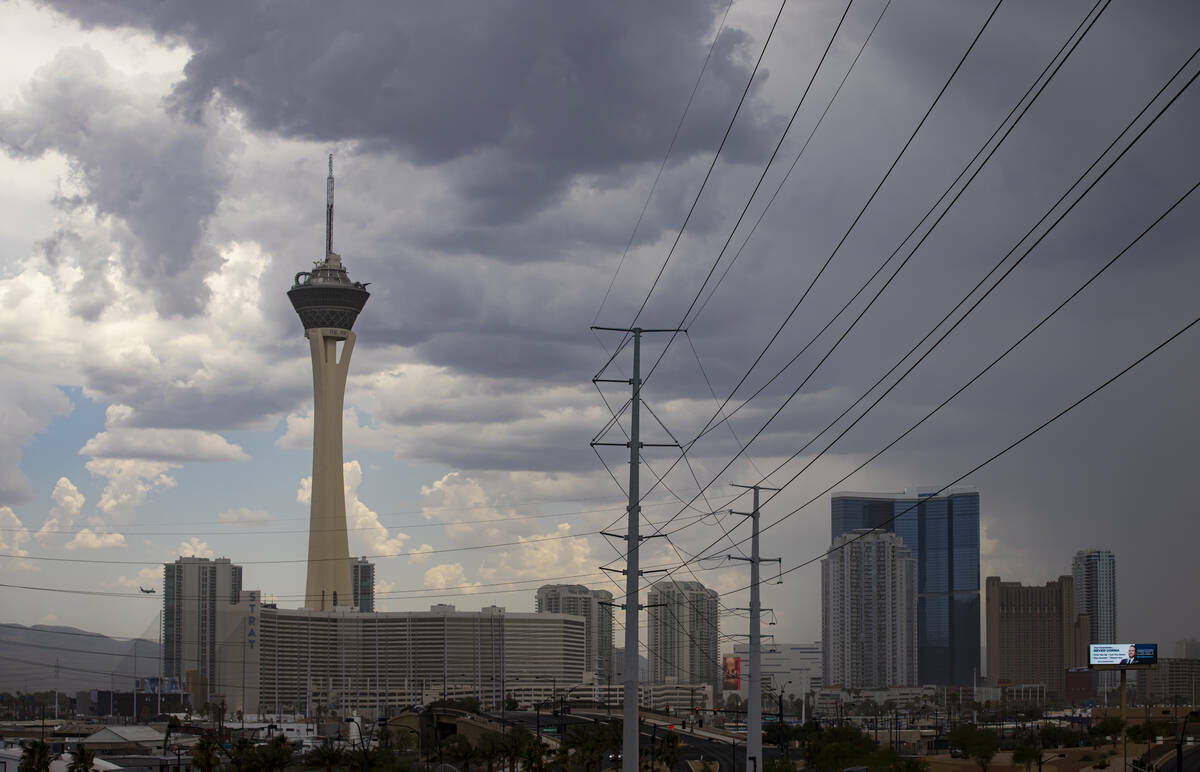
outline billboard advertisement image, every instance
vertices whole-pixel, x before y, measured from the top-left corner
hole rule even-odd
[[[1089,649],[1089,663],[1093,666],[1148,666],[1157,664],[1157,644],[1147,644],[1119,643],[1117,644],[1090,644]]]
[[[741,671],[740,661],[740,657],[730,656],[724,656],[722,660],[722,668],[723,680],[722,687],[723,691],[736,691],[740,690]]]

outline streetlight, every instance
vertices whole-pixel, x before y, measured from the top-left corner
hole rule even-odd
[[[421,761],[421,733],[416,729],[399,723],[395,728],[402,729],[413,732],[416,737],[417,745],[417,759],[419,765]],[[389,731],[392,728],[390,724],[384,723],[385,731]]]
[[[1200,718],[1200,712],[1194,711],[1189,711],[1184,717],[1182,724],[1179,728],[1177,737],[1176,758],[1177,769],[1180,772],[1184,771],[1183,760],[1183,743],[1187,724],[1189,719],[1194,718]]]
[[[344,722],[357,727],[358,731],[358,742],[361,747],[363,756],[363,771],[366,772],[371,768],[369,754],[369,746],[360,717],[345,717]],[[353,748],[354,744],[352,739],[351,745]]]
[[[1043,763],[1052,759],[1057,758],[1065,758],[1067,754],[1063,753],[1055,754],[1047,757],[1043,757],[1039,749],[1038,768],[1039,772],[1042,772],[1042,767]]]
[[[778,726],[780,753],[786,758],[787,756],[786,743],[784,731],[784,695],[787,688],[793,681],[789,680],[779,689],[779,721]]]

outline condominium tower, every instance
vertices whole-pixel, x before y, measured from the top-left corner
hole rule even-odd
[[[1075,605],[1078,613],[1088,615],[1090,622],[1090,643],[1118,643],[1116,567],[1115,555],[1111,551],[1096,549],[1076,552],[1072,562],[1072,572],[1074,583]],[[1118,678],[1114,672],[1101,672],[1099,686],[1103,692],[1116,688]]]
[[[649,662],[649,679],[651,683],[711,684],[715,690],[719,688],[720,670],[718,659],[718,594],[698,582],[666,580],[653,584],[648,593],[648,627],[647,654]]]
[[[536,612],[540,614],[549,613],[584,617],[586,624],[586,654],[587,670],[595,674],[598,682],[606,682],[612,677],[613,637],[612,593],[606,590],[593,590],[581,585],[558,584],[541,586],[536,593]]]
[[[375,612],[375,565],[368,561],[366,557],[362,557],[352,563],[352,582],[353,606],[362,612]]]
[[[219,631],[218,617],[222,608],[238,602],[242,587],[242,567],[234,564],[227,558],[212,559],[195,557],[182,557],[171,563],[163,564],[162,677],[177,679],[191,693],[195,704],[204,704],[216,690],[220,647],[225,641],[223,633]]]
[[[889,532],[858,529],[835,537],[829,555],[821,563],[823,685],[850,689],[876,689],[918,685],[917,637],[917,563],[899,536]]]
[[[857,529],[873,528],[898,535],[917,563],[918,676],[920,684],[951,685],[972,684],[980,671],[981,618],[980,587],[980,495],[975,490],[953,489],[936,495],[919,490],[899,493],[834,493],[831,508],[832,539]]]

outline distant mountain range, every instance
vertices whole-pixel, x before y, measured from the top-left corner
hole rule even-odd
[[[141,639],[124,640],[65,626],[37,625],[30,627],[6,623],[0,625],[0,692],[27,692],[57,689],[65,693],[93,689],[131,689],[133,676],[145,677],[157,675],[159,671],[160,646],[156,641]]]

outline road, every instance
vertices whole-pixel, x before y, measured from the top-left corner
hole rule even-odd
[[[1191,748],[1185,747],[1184,751],[1183,766],[1182,772],[1200,772],[1200,746],[1192,746]],[[1173,750],[1168,758],[1163,760],[1159,766],[1160,772],[1179,772],[1175,753]]]
[[[729,741],[697,736],[685,731],[672,731],[680,737],[681,751],[680,760],[671,772],[690,772],[687,760],[716,760],[719,764],[719,772],[736,772],[732,764],[731,755],[733,748]],[[504,717],[507,723],[521,723],[536,731],[539,723],[546,736],[557,737],[562,729],[577,725],[606,721],[610,717],[602,713],[571,714],[563,716],[556,716],[544,711],[540,716],[534,711],[506,711]],[[664,726],[653,726],[643,725],[640,737],[642,747],[649,748],[652,742],[658,742],[664,735],[673,732]],[[739,741],[736,746],[737,771],[745,772],[745,741]],[[777,750],[768,748],[764,753],[769,758],[777,754]],[[499,713],[489,716],[499,720]],[[611,718],[620,718],[615,711]]]

